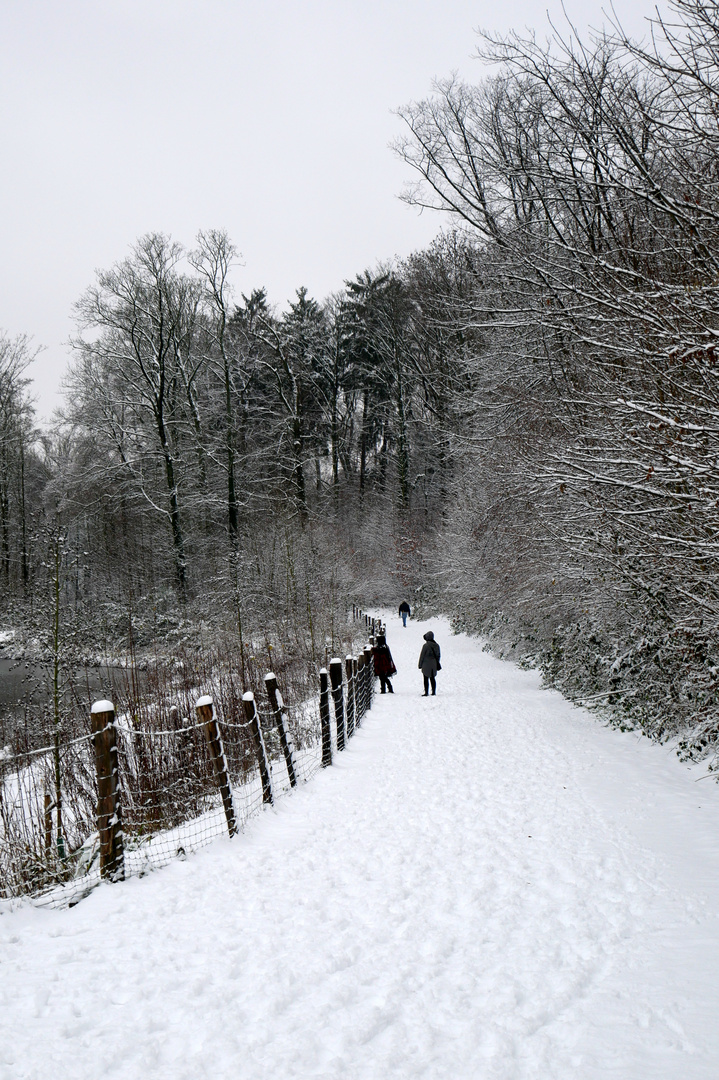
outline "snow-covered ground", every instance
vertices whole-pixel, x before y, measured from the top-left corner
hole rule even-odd
[[[717,1080],[719,1071],[719,789],[702,768],[682,766],[668,749],[609,729],[539,685],[538,676],[492,658],[472,639],[451,636],[442,621],[403,626],[393,617],[388,638],[398,669],[394,696],[377,697],[372,711],[336,764],[247,824],[245,832],[143,878],[101,887],[71,910],[39,910],[27,905],[0,917],[0,1077],[4,1080],[170,1080],[308,1080],[440,1080]],[[423,699],[416,665],[424,630],[432,625],[443,650],[437,698]]]

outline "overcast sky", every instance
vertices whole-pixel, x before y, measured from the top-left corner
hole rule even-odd
[[[189,245],[199,228],[225,228],[243,255],[233,281],[238,294],[263,285],[280,308],[301,284],[320,300],[366,267],[425,246],[442,227],[439,218],[406,206],[397,197],[409,173],[387,147],[402,128],[391,109],[429,93],[432,79],[457,70],[467,79],[481,78],[481,65],[474,59],[477,26],[498,32],[529,27],[547,33],[547,3],[535,0],[152,0],[0,0],[0,95],[1,199],[0,327],[12,335],[26,333],[45,349],[32,370],[40,416],[50,416],[67,359],[73,303],[101,269],[124,257],[136,237],[160,230]],[[643,36],[652,0],[618,0],[616,6],[627,31]],[[565,8],[579,29],[606,24],[602,2],[566,0]],[[549,14],[562,21],[561,4],[551,0]]]

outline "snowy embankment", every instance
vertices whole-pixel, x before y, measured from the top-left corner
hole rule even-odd
[[[144,878],[101,887],[71,911],[23,908],[0,917],[0,1079],[94,1080],[98,1078],[200,1080],[451,1078],[455,1080],[715,1080],[719,1073],[719,789],[699,768],[682,766],[670,752],[634,735],[617,733],[540,686],[537,676],[483,654],[479,642],[451,635],[439,620],[432,623],[443,650],[437,698],[423,699],[416,664],[425,625],[389,620],[389,641],[399,670],[393,696],[377,697],[371,713],[336,764],[248,824],[245,832]]]

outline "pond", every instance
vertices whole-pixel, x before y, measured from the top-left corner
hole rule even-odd
[[[0,747],[11,741],[14,731],[19,727],[26,726],[30,717],[33,729],[49,731],[52,721],[52,665],[34,660],[18,660],[0,656]],[[87,702],[89,711],[89,703],[100,698],[113,698],[113,684],[123,683],[129,674],[125,668],[106,666],[76,667],[69,676],[63,671],[62,685],[64,699],[69,702]]]

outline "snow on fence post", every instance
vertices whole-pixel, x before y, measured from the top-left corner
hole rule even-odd
[[[345,747],[345,726],[342,663],[341,658],[332,658],[329,667],[337,735],[337,750],[342,751]]]
[[[243,707],[254,745],[262,784],[263,796],[263,803],[273,804],[274,800],[273,795],[270,766],[255,700],[254,694],[250,691],[243,694]]]
[[[118,759],[114,704],[107,700],[100,700],[93,704],[91,710],[91,722],[94,744],[98,794],[96,816],[99,839],[101,877],[113,881],[124,880],[124,857],[119,790]]]
[[[328,678],[328,673],[326,668],[320,669],[320,714],[322,745],[322,767],[332,766],[332,750],[330,718]]]
[[[196,703],[196,711],[201,722],[208,745],[216,779],[220,790],[230,838],[237,834],[237,828],[227,763],[218,724],[214,715],[213,700],[210,696],[202,696]]]
[[[286,764],[289,779],[292,787],[297,787],[296,769],[294,758],[294,746],[285,721],[284,703],[280,694],[275,674],[271,672],[265,675],[265,687],[273,717],[279,736]]]
[[[353,659],[352,655],[347,655],[345,659],[345,666],[347,685],[347,704],[346,708],[347,730],[347,735],[348,739],[352,737],[354,733],[355,723],[355,689]]]

